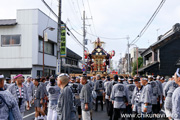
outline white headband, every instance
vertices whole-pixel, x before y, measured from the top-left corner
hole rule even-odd
[[[148,81],[148,79],[146,78],[142,78],[142,80],[144,80]]]
[[[124,79],[123,78],[119,78],[119,80],[124,81]]]
[[[176,73],[178,77],[180,77],[179,70],[179,69],[178,67]]]
[[[0,75],[0,79],[3,79],[4,77],[4,75]]]

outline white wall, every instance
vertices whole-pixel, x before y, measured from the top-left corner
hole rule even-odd
[[[30,10],[22,11],[23,10],[18,10],[17,13],[17,22],[18,24],[14,26],[3,26],[5,27],[0,26],[0,35],[9,35],[20,34],[21,36],[21,45],[19,46],[1,47],[0,48],[0,68],[32,68],[32,39],[36,38],[35,37],[36,28],[37,28],[36,16],[35,12]],[[1,38],[0,36],[0,40],[1,42]],[[35,55],[35,52],[34,53]]]
[[[56,30],[52,31],[47,30],[48,36],[49,39],[55,43],[57,43],[57,23],[51,19],[38,9],[28,9],[26,10],[17,10],[17,20],[16,20],[18,24],[14,26],[0,26],[0,36],[3,35],[8,35],[21,34],[21,46],[3,47],[0,46],[0,68],[32,68],[33,65],[42,65],[42,53],[39,53],[39,35],[42,36],[43,34],[43,30],[48,26],[54,27],[55,29]],[[52,66],[56,67],[56,56],[53,56],[45,54],[45,65]],[[0,45],[1,43],[1,36],[0,38]],[[56,52],[56,48],[55,46],[55,50]]]
[[[29,34],[30,34],[32,35],[27,37],[31,38],[28,40],[31,41],[31,46],[30,46],[32,57],[31,62],[32,60],[31,65],[32,67],[32,64],[37,64],[38,62],[37,56],[38,56],[38,30],[38,9],[29,9],[25,10],[23,9],[21,10],[17,10],[17,21],[18,23],[23,25],[23,24],[27,25],[31,27],[31,31],[29,28]],[[26,18],[28,19],[23,19]]]

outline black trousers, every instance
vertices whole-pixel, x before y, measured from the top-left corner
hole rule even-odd
[[[160,101],[158,101],[157,105],[157,109],[158,113],[159,113],[161,109],[160,105]]]
[[[161,107],[156,104],[153,104],[152,106],[152,110],[153,114],[155,114],[159,113],[159,107]]]
[[[78,115],[82,115],[82,111],[81,106],[79,106],[77,107]]]
[[[19,100],[18,104],[19,108],[20,108],[22,104],[22,99],[24,98],[19,98]]]
[[[109,120],[112,120],[113,114],[113,106],[112,101],[109,101],[108,116],[110,117]]]
[[[126,108],[126,113],[128,114],[132,114],[132,105],[128,105]],[[127,118],[127,120],[131,120],[131,116],[130,118]]]
[[[119,117],[120,119],[121,120],[125,120],[124,116],[123,119],[121,115],[121,114],[125,114],[126,109],[120,109],[114,108],[113,120],[118,120]]]
[[[108,116],[109,106],[109,100],[107,99],[105,99],[106,104],[106,108],[107,114]]]
[[[96,104],[95,111],[99,110],[98,109],[98,101],[100,101],[101,107],[102,112],[103,110],[103,96],[97,96],[96,100]]]

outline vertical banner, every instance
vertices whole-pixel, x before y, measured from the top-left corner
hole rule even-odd
[[[61,37],[60,50],[60,56],[62,57],[66,57],[66,29],[65,24],[62,24],[61,27]]]

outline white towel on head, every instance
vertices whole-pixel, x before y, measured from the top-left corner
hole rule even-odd
[[[0,79],[4,78],[4,75],[0,75]]]

